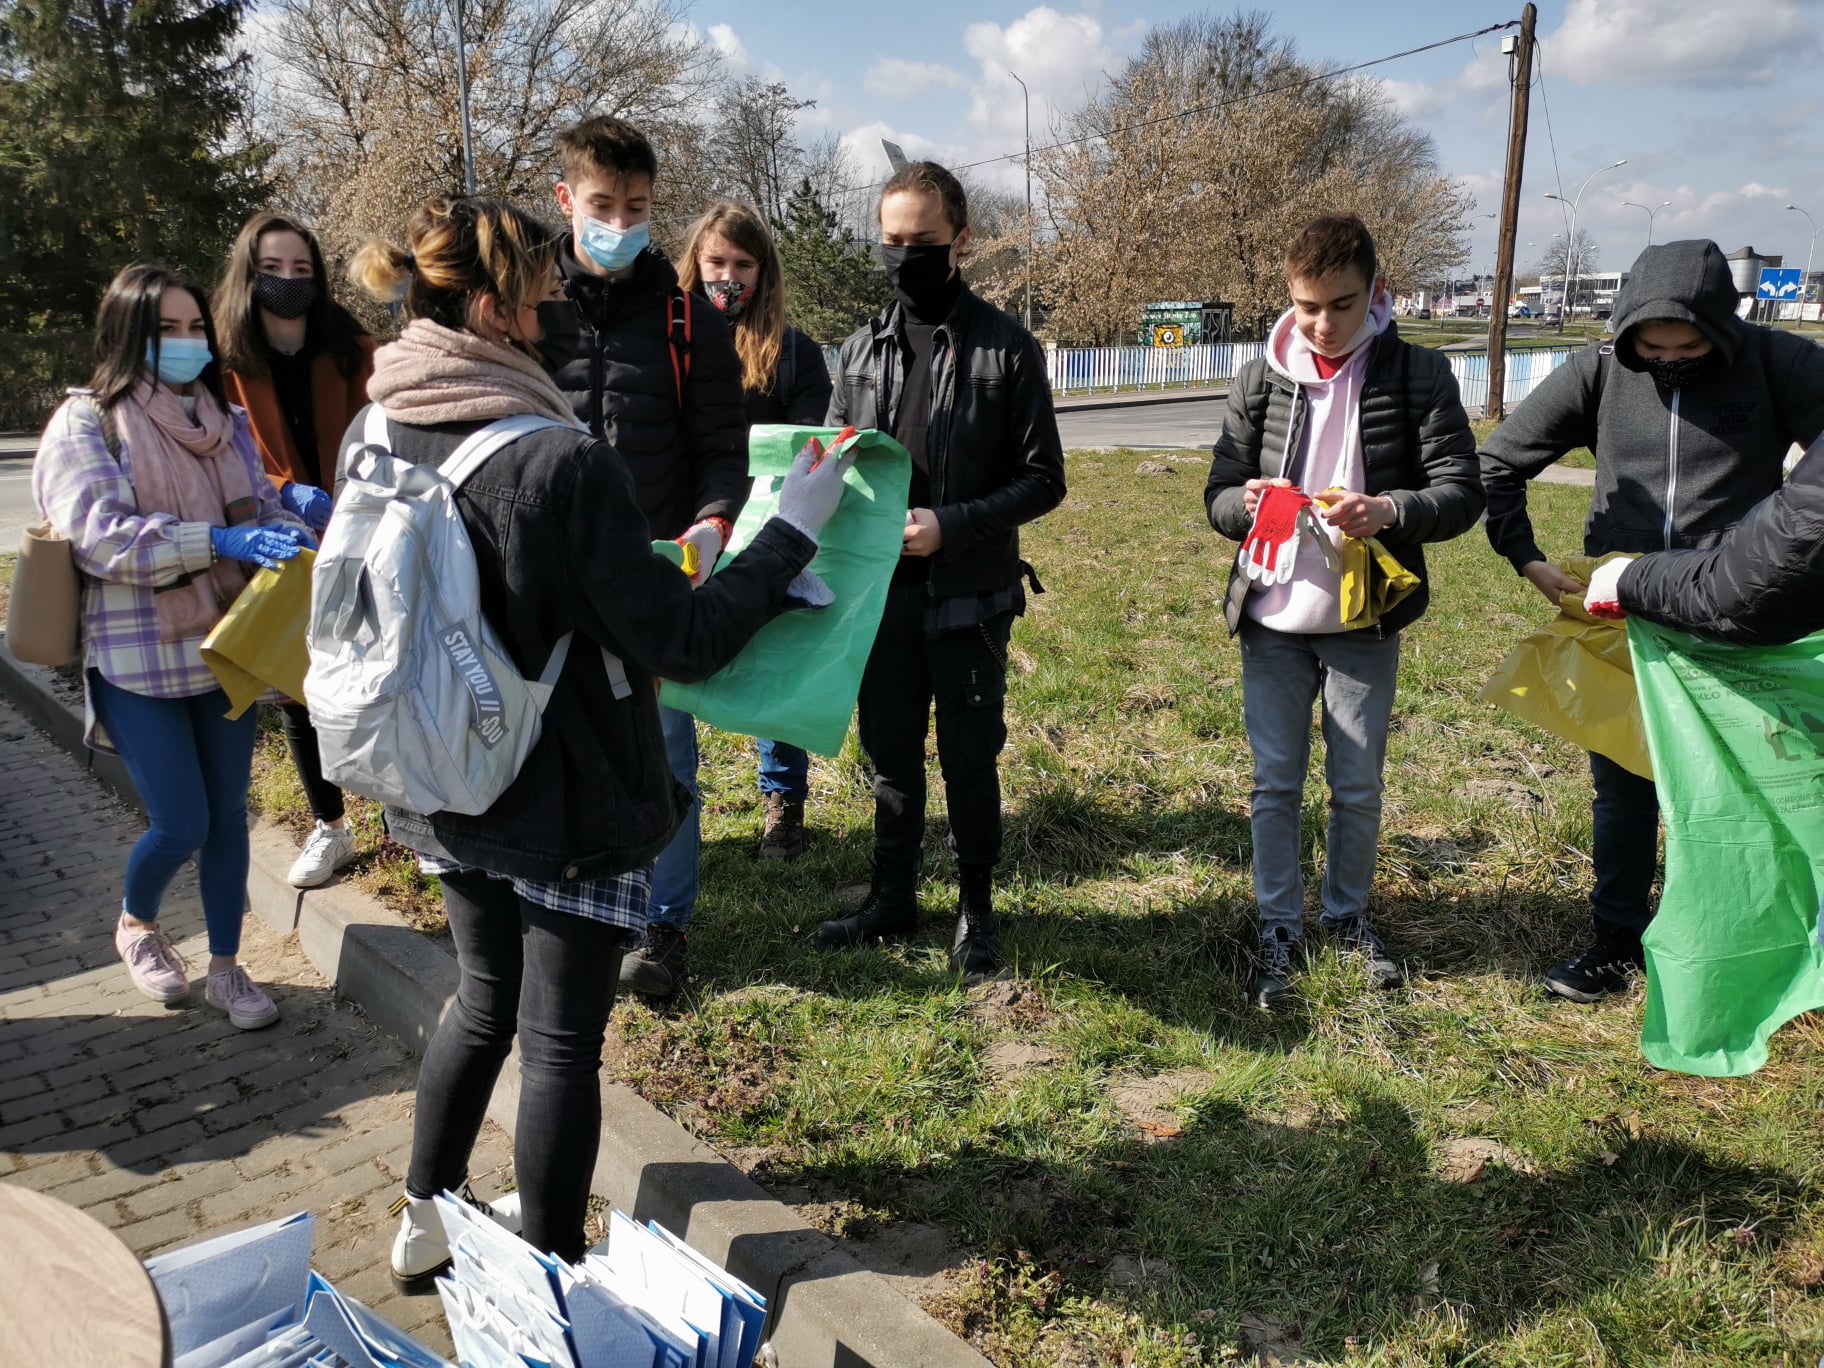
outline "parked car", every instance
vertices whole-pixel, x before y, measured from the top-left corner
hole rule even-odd
[[[1428,321],[1432,319],[1433,315],[1431,308],[1421,308],[1416,315],[1417,319]]]

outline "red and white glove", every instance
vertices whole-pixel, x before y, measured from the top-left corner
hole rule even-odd
[[[696,547],[698,554],[698,573],[691,577],[692,588],[699,587],[708,580],[725,545],[725,524],[719,519],[701,521],[693,525],[675,540],[681,545]]]
[[[1312,506],[1312,498],[1298,488],[1270,485],[1260,490],[1253,523],[1241,547],[1240,565],[1247,578],[1263,585],[1283,584],[1292,578],[1298,543],[1301,514]]]
[[[1628,616],[1619,601],[1619,580],[1632,558],[1624,557],[1603,562],[1591,572],[1584,602],[1585,610],[1593,617],[1611,620],[1621,620]]]

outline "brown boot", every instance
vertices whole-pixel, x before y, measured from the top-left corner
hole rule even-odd
[[[805,847],[804,800],[776,791],[766,793],[764,826],[759,858],[763,860],[792,860],[802,854]]]

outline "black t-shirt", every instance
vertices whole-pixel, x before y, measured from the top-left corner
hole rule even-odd
[[[962,287],[960,275],[952,275],[950,286],[931,318],[923,318],[902,295],[902,322],[908,350],[904,368],[904,385],[892,434],[909,452],[913,462],[908,493],[908,508],[932,508],[935,502],[930,480],[928,437],[932,414],[932,371],[935,333],[948,316]],[[897,579],[925,579],[930,573],[930,557],[904,557],[895,571]]]
[[[267,359],[277,399],[300,458],[301,466],[318,488],[328,488],[321,467],[315,427],[311,377],[315,349],[308,344],[295,354],[289,355],[267,347]]]

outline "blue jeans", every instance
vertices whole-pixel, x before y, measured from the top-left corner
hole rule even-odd
[[[757,739],[759,761],[758,780],[760,793],[765,794],[778,792],[801,801],[808,796],[809,756],[807,752],[787,743],[765,739]]]
[[[1370,633],[1284,634],[1244,618],[1240,632],[1245,724],[1255,763],[1251,811],[1254,889],[1264,934],[1283,926],[1295,939],[1302,934],[1304,883],[1300,862],[1302,801],[1310,754],[1311,712],[1321,693],[1326,778],[1330,791],[1324,879],[1321,892],[1323,924],[1333,926],[1367,910],[1378,851],[1386,742],[1395,695],[1400,644],[1398,634],[1379,640]]]
[[[660,719],[669,762],[676,778],[689,790],[693,801],[680,829],[655,862],[648,919],[682,929],[693,913],[698,891],[701,838],[701,805],[697,773],[699,762],[695,716],[670,708],[660,707]]]
[[[89,676],[92,704],[147,808],[150,826],[131,851],[126,871],[124,905],[129,916],[146,921],[157,920],[165,892],[183,865],[195,856],[211,955],[232,956],[239,952],[250,855],[246,803],[257,725],[257,709],[248,709],[238,721],[225,717],[232,704],[221,689],[186,698],[154,698],[125,691],[92,670]]]

